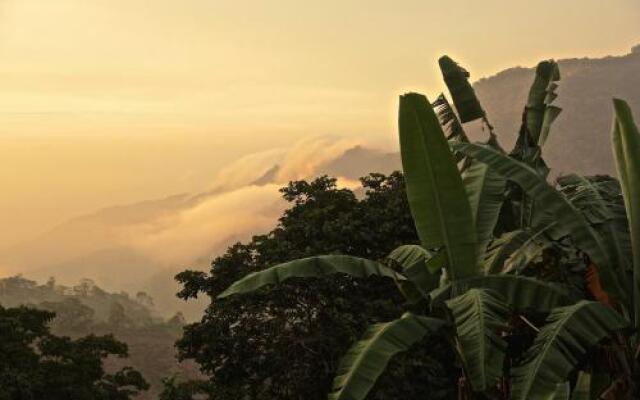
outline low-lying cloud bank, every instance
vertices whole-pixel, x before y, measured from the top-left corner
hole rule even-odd
[[[351,187],[355,186],[362,171],[388,172],[399,167],[398,156],[369,148],[359,140],[322,137],[304,139],[288,148],[274,149],[240,158],[217,173],[210,187],[197,194],[187,194],[105,209],[72,220],[35,239],[0,253],[0,264],[5,275],[21,273],[32,279],[43,280],[53,275],[62,283],[73,283],[82,278],[89,278],[108,290],[149,291],[167,312],[172,312],[179,307],[173,296],[177,287],[171,280],[175,273],[186,268],[206,269],[214,256],[220,254],[233,242],[249,240],[252,235],[270,231],[287,205],[278,190],[292,180],[309,179],[325,173],[337,177],[340,184]]]

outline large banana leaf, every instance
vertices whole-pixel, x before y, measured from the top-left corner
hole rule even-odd
[[[560,112],[559,108],[550,105],[556,97],[554,90],[558,85],[554,82],[559,80],[559,72],[557,64],[553,61],[545,61],[538,64],[534,81],[530,89],[528,98],[523,115],[523,119],[514,150],[510,153],[511,157],[530,166],[541,176],[546,178],[550,171],[542,156],[542,147],[549,133],[551,125]],[[531,226],[535,204],[528,194],[516,190],[511,193],[513,204],[518,206],[520,222],[518,227],[525,228]]]
[[[430,297],[433,304],[437,304],[464,293],[472,288],[481,288],[493,290],[502,296],[510,307],[517,312],[533,311],[541,313],[546,313],[556,307],[569,304],[574,300],[569,296],[568,292],[558,285],[523,276],[507,275],[488,275],[490,276],[475,277],[450,283],[431,292]]]
[[[477,247],[477,258],[481,264],[485,252],[489,243],[492,239],[495,226],[497,222],[504,199],[504,193],[506,184],[506,180],[500,175],[481,162],[473,160],[465,170],[462,175],[463,180],[471,208],[472,216],[474,220],[478,244]]]
[[[558,178],[558,186],[567,199],[584,214],[588,222],[602,235],[603,241],[614,264],[625,270],[632,270],[631,249],[628,223],[620,188],[614,178],[606,177],[584,177],[573,174]]]
[[[542,249],[534,241],[552,226],[545,226],[537,229],[517,230],[506,233],[497,239],[491,242],[488,248],[483,261],[483,269],[486,275],[508,272],[526,265],[535,255],[534,253]]]
[[[404,270],[408,269],[419,264],[426,266],[426,262],[434,256],[434,253],[418,245],[402,245],[393,250],[386,258],[395,262]],[[435,270],[431,271],[428,272],[435,274],[440,271]]]
[[[507,179],[516,183],[524,190],[529,197],[535,201],[535,206],[554,218],[557,223],[557,228],[563,229],[562,233],[570,235],[575,245],[588,255],[598,268],[606,290],[611,294],[619,299],[625,299],[625,293],[620,284],[618,277],[619,271],[616,271],[601,237],[590,225],[584,217],[563,195],[548,184],[544,178],[538,175],[534,169],[487,146],[468,143],[459,143],[454,145],[455,149],[471,157],[487,164]]]
[[[580,176],[576,174],[563,175],[557,179],[558,188],[567,199],[577,208],[583,213],[590,224],[595,225],[605,223],[613,218],[610,206],[604,198],[599,187],[600,183],[595,176],[594,178]]]
[[[514,272],[519,273],[533,262],[542,259],[543,252],[546,250],[553,244],[542,236],[549,226],[547,226],[539,229],[533,230],[531,236],[519,247],[509,255],[503,266],[502,273],[509,273]]]
[[[503,366],[507,343],[500,335],[507,330],[507,321],[509,314],[509,309],[500,295],[492,291],[484,289],[470,289],[465,293],[445,302],[451,312],[456,326],[456,332],[460,345],[466,374],[474,391],[483,392],[494,386],[503,374]]]
[[[428,292],[437,287],[440,279],[441,270],[446,266],[446,253],[442,251],[435,254],[417,245],[403,245],[393,250],[387,257],[388,260],[400,266],[407,280],[401,282],[400,287],[407,299],[414,303],[423,298],[427,297]],[[415,291],[419,292],[419,297],[412,293]]]
[[[504,265],[506,261],[512,253],[516,251],[528,241],[532,235],[529,230],[516,230],[505,233],[490,243],[484,255],[483,264],[482,269],[486,275],[497,274],[503,271]]]
[[[471,85],[468,80],[470,73],[460,66],[448,56],[444,56],[439,59],[439,65],[445,82],[448,88],[461,121],[463,123],[469,122],[485,116],[485,113],[480,104]]]
[[[222,298],[237,294],[252,292],[266,285],[277,284],[291,278],[303,278],[320,277],[340,273],[347,274],[357,278],[365,278],[373,275],[400,280],[406,279],[400,274],[377,262],[361,258],[342,255],[326,255],[299,259],[274,266],[264,270],[252,273],[236,281],[217,298]]]
[[[531,400],[544,399],[556,390],[556,385],[567,381],[570,375],[579,365],[589,350],[595,345],[616,331],[625,328],[626,323],[613,309],[599,302],[581,301],[573,305],[555,309],[549,316],[546,324],[537,335],[533,344],[525,354],[523,363],[512,370],[512,400]]]
[[[444,246],[448,261],[448,275],[450,279],[461,279],[477,274],[476,261],[476,239],[471,210],[462,181],[452,153],[433,109],[425,96],[418,94],[407,94],[400,97],[399,123],[401,154],[409,204],[422,245],[428,249],[438,249]]]
[[[632,243],[633,255],[633,297],[634,323],[636,327],[640,325],[640,134],[634,122],[630,108],[626,102],[616,99],[614,101],[615,117],[612,132],[613,149],[621,185],[624,196]]]
[[[441,320],[417,315],[410,313],[405,313],[402,317],[394,321],[372,325],[365,333],[362,339],[353,345],[341,361],[333,384],[333,388],[328,397],[329,400],[360,400],[364,399],[386,367],[391,358],[396,354],[407,350],[414,344],[443,327],[445,322]]]
[[[554,92],[558,85],[554,83],[560,79],[558,64],[551,60],[542,62],[538,64],[534,81],[530,89],[524,112],[522,125],[512,155],[516,158],[526,163],[545,175],[548,171],[541,158],[541,149],[548,136],[551,125],[560,113],[560,108],[550,105],[557,96]]]

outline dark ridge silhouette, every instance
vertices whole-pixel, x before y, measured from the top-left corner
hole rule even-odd
[[[571,172],[588,175],[599,173],[616,174],[610,147],[610,133],[612,113],[612,97],[621,98],[626,100],[634,110],[640,110],[640,45],[633,48],[629,54],[622,56],[610,56],[596,59],[590,58],[576,58],[559,60],[561,79],[559,83],[557,105],[564,109],[554,124],[550,138],[545,147],[545,158],[556,175]],[[481,79],[473,86],[500,138],[501,143],[509,149],[513,145],[521,122],[519,118],[526,100],[528,90],[534,75],[534,68],[515,67],[505,70],[491,77]]]

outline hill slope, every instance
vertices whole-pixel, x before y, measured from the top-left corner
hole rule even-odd
[[[640,117],[640,46],[636,46],[631,53],[623,56],[594,59],[583,58],[559,60],[561,75],[556,103],[564,110],[554,125],[550,139],[545,149],[546,159],[556,173],[578,172],[584,174],[606,173],[614,174],[615,168],[613,162],[609,135],[612,118],[612,110],[611,99],[615,97],[627,100]],[[512,147],[521,122],[520,118],[534,74],[534,68],[518,68],[505,70],[491,77],[479,80],[474,86],[481,101],[500,137],[502,143],[508,148]]]

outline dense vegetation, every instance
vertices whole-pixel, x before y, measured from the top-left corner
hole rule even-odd
[[[199,376],[195,367],[188,363],[178,364],[175,358],[174,342],[179,338],[184,321],[180,313],[166,321],[156,316],[153,310],[153,299],[142,291],[131,297],[126,293],[110,293],[95,285],[92,281],[85,279],[75,286],[65,286],[58,284],[52,278],[44,284],[38,284],[21,276],[0,279],[0,304],[7,308],[24,306],[53,313],[46,319],[47,327],[53,335],[66,336],[77,340],[88,335],[112,335],[120,342],[127,344],[128,358],[112,357],[105,358],[103,363],[106,371],[116,371],[127,366],[132,366],[142,374],[151,387],[136,398],[140,400],[157,398],[164,377],[173,374],[194,378]]]
[[[103,367],[103,362],[108,356],[127,357],[127,346],[110,335],[100,336],[91,335],[73,340],[67,337],[61,337],[51,334],[47,324],[55,317],[53,313],[25,307],[7,308],[0,306],[0,384],[0,400],[34,399],[61,400],[129,400],[142,391],[148,389],[148,385],[140,373],[133,368],[125,367],[111,374],[106,373]]]
[[[616,100],[612,135],[620,182],[608,177],[564,176],[552,185],[547,180],[549,171],[541,153],[560,108],[552,105],[560,75],[555,61],[540,62],[523,114],[520,132],[514,149],[507,155],[468,81],[468,73],[445,56],[439,62],[458,114],[442,95],[433,105],[421,94],[407,94],[400,98],[400,140],[408,203],[421,245],[398,231],[376,242],[361,239],[385,224],[393,209],[358,220],[336,218],[343,208],[313,209],[319,202],[307,183],[294,184],[284,191],[296,203],[275,231],[246,245],[237,245],[213,263],[211,274],[187,271],[177,277],[184,284],[183,299],[205,293],[213,299],[202,322],[188,326],[179,345],[183,357],[194,358],[212,378],[199,386],[219,398],[325,398],[335,399],[455,397],[504,399],[637,398],[639,297],[640,261],[640,216],[636,208],[640,202],[640,136],[625,102]],[[335,356],[355,334],[358,326],[335,322],[378,322],[386,308],[388,321],[372,324],[336,365]],[[470,144],[462,124],[480,119],[490,138],[485,144]],[[302,222],[298,229],[289,219],[311,209]],[[323,249],[327,239],[338,236],[342,244]],[[435,371],[444,381],[423,379]],[[328,192],[353,202],[348,193]],[[336,374],[331,386],[326,381],[327,374]],[[408,243],[391,251],[389,244]],[[179,393],[175,381],[167,389]],[[316,256],[317,249],[334,255]]]

